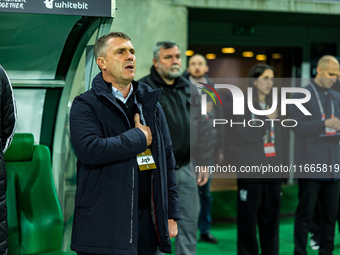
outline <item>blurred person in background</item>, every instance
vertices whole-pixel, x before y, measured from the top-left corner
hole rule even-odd
[[[1,104],[1,110],[0,114],[1,122],[1,145],[0,168],[0,254],[7,255],[8,253],[8,238],[7,215],[6,197],[7,181],[7,177],[4,159],[3,155],[11,143],[14,135],[16,124],[16,108],[13,90],[9,79],[7,74],[2,66],[0,64],[0,80],[1,98],[0,96]]]
[[[288,107],[290,118],[295,119],[299,124],[292,128],[295,134],[295,165],[309,168],[311,165],[320,165],[328,167],[338,165],[340,161],[340,152],[339,141],[336,133],[340,128],[340,94],[331,88],[339,76],[339,62],[334,56],[326,55],[319,59],[317,66],[317,76],[304,88],[310,91],[311,96],[310,100],[302,105],[312,114],[307,116],[293,104]],[[335,222],[337,217],[339,203],[340,181],[339,173],[327,171],[325,172],[307,172],[298,179],[299,195],[299,202],[296,210],[294,230],[294,245],[295,243],[294,255],[307,255],[306,249],[309,231],[311,226],[311,222],[317,201],[319,201],[321,207],[319,247],[319,254],[332,254],[334,247]],[[295,93],[292,98],[299,98],[304,95],[300,93]]]
[[[221,164],[223,160],[223,126],[219,125],[215,128],[213,128],[213,119],[222,119],[223,117],[222,108],[218,105],[215,109],[214,103],[210,96],[207,96],[207,113],[206,120],[210,128],[211,148],[209,152],[209,165],[216,165],[216,163]],[[182,75],[186,78],[194,85],[199,88],[198,90],[199,94],[207,94],[203,89],[207,90],[215,96],[215,101],[217,98],[213,91],[208,87],[202,84],[206,84],[214,88],[214,82],[208,77],[207,73],[209,70],[206,59],[201,54],[196,54],[191,56],[188,63],[187,71]],[[200,239],[205,242],[217,244],[218,240],[211,234],[210,230],[212,223],[211,213],[212,209],[212,197],[210,189],[211,185],[211,177],[205,185],[199,187],[200,203],[201,207],[199,216],[198,227],[200,231]]]
[[[241,176],[239,173],[237,181],[238,187],[237,216],[237,250],[239,255],[259,254],[256,226],[258,226],[261,250],[261,254],[266,255],[279,255],[279,221],[281,201],[281,187],[282,177],[280,173],[272,173],[274,174],[256,175],[246,174]],[[235,127],[237,136],[236,141],[236,153],[239,170],[241,166],[255,166],[266,165],[275,166],[286,165],[287,155],[286,132],[278,121],[264,121],[267,119],[280,119],[280,113],[278,109],[266,116],[259,116],[252,113],[245,106],[246,111],[244,116],[237,115],[236,121],[240,122],[252,119],[257,119],[262,120],[264,124],[260,127],[254,127],[239,125]],[[258,110],[266,110],[272,108],[272,91],[274,79],[274,67],[263,64],[257,64],[250,69],[249,78],[249,85],[253,90],[252,96],[254,108]]]
[[[197,180],[192,174],[194,165],[201,166],[206,162],[209,156],[205,151],[209,151],[210,147],[208,128],[205,119],[201,114],[200,110],[200,98],[196,87],[190,84],[189,81],[181,76],[181,70],[182,66],[181,53],[177,43],[168,41],[161,41],[156,44],[153,52],[154,56],[150,74],[144,77],[140,80],[155,89],[162,88],[162,92],[159,97],[159,101],[163,108],[167,121],[173,145],[173,149],[176,161],[176,171],[178,194],[180,201],[180,205],[181,219],[178,223],[178,234],[175,240],[177,255],[192,255],[196,254],[197,235],[197,225],[200,207],[198,191],[198,186],[203,186],[208,180],[209,172],[198,172]],[[191,155],[197,155],[190,149],[194,149],[203,153],[192,161]]]

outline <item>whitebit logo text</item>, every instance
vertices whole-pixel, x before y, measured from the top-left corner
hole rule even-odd
[[[67,1],[55,2],[53,6],[53,4],[54,0],[45,0],[44,2],[47,8],[49,9],[53,9],[54,7],[58,9],[72,9],[87,10],[88,8],[88,3],[82,2],[73,2]]]
[[[55,0],[45,0],[44,2],[46,6],[46,8],[51,9],[53,9],[53,1]]]

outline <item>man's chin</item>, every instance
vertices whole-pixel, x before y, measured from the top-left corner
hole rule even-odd
[[[128,78],[134,79],[135,75],[134,71],[133,73],[130,73],[125,76]]]
[[[191,74],[192,77],[196,79],[199,79],[204,77],[204,75],[199,75]]]
[[[168,77],[172,79],[174,79],[180,76],[181,75],[181,71],[180,70],[176,71],[178,70],[174,71],[170,71],[168,74]]]
[[[134,76],[130,76],[124,77],[124,81],[129,83],[133,81],[135,76],[133,75]]]

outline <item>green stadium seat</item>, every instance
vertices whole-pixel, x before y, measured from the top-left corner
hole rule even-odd
[[[10,255],[32,254],[47,255],[64,255],[68,253],[61,251],[63,238],[63,218],[61,210],[54,185],[52,174],[50,152],[47,146],[41,145],[34,145],[34,138],[32,134],[15,134],[14,138],[11,145],[6,152],[4,156],[6,164],[7,174],[7,197],[8,219],[8,242]]]

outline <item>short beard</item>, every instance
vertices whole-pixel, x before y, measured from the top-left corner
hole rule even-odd
[[[181,74],[181,67],[179,65],[176,65],[172,66],[167,74],[167,78],[172,79],[174,79],[180,76]],[[174,70],[171,70],[172,69]]]

